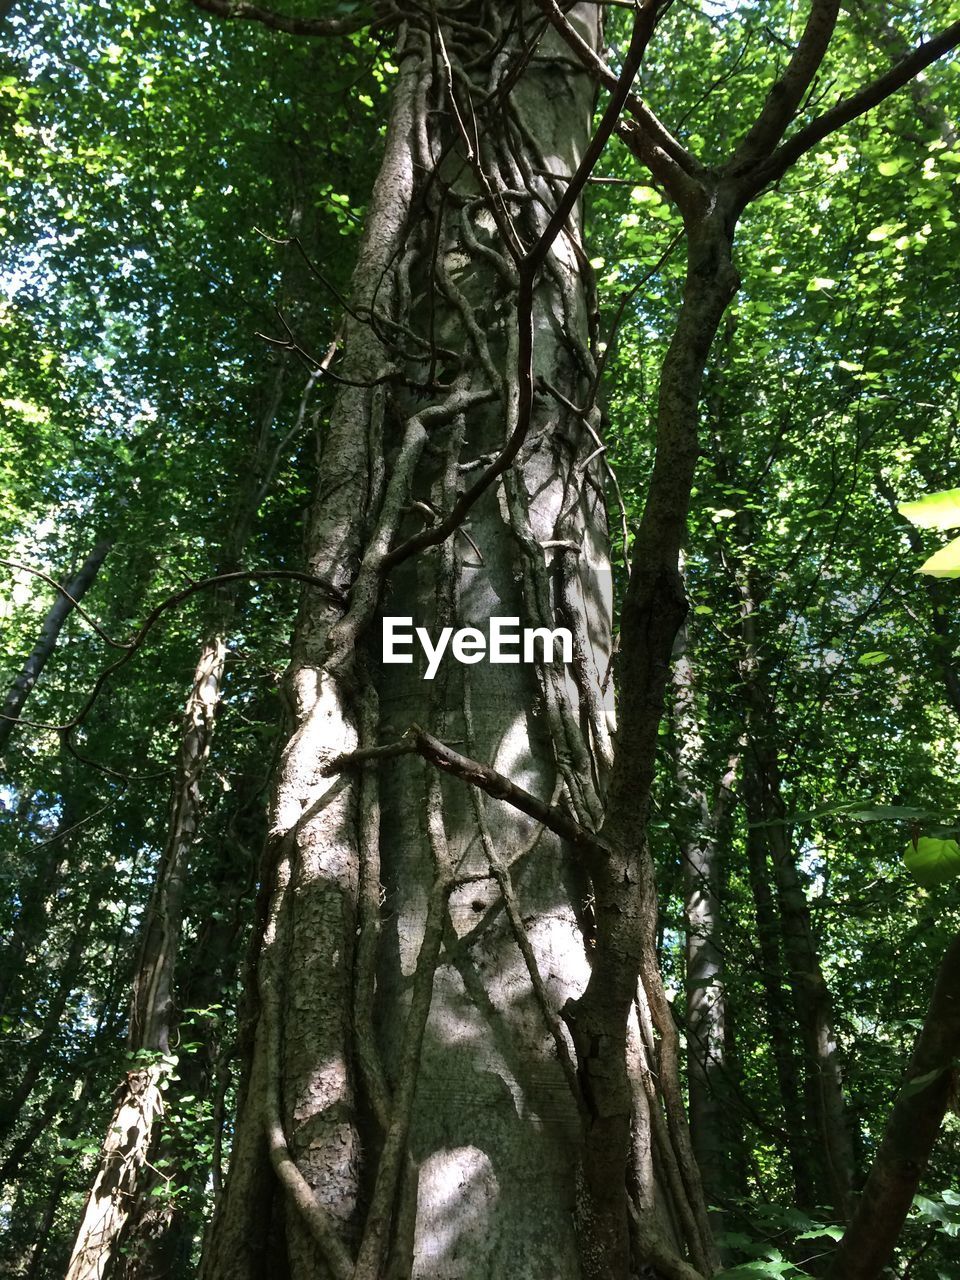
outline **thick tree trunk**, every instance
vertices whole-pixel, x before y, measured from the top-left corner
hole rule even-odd
[[[576,1277],[587,1274],[574,1232],[582,1095],[558,1009],[584,989],[589,957],[577,922],[589,891],[585,876],[554,834],[412,758],[326,776],[340,754],[398,738],[416,719],[545,800],[563,793],[568,810],[587,826],[597,826],[609,730],[599,688],[609,655],[609,582],[603,497],[587,459],[596,450],[594,410],[584,421],[566,406],[585,401],[593,368],[576,220],[556,242],[532,294],[537,394],[525,446],[498,493],[492,485],[472,504],[462,531],[415,559],[395,546],[451,511],[516,429],[525,379],[517,276],[503,236],[532,244],[567,185],[539,174],[571,175],[588,141],[593,91],[552,46],[543,45],[497,116],[483,115],[478,158],[491,192],[464,159],[439,48],[442,37],[460,107],[466,111],[468,61],[473,102],[487,101],[516,55],[518,38],[496,6],[486,6],[471,40],[463,27],[408,31],[402,44],[386,148],[357,269],[341,374],[350,380],[332,416],[310,531],[310,571],[350,594],[346,611],[317,590],[304,601],[288,681],[294,726],[278,778],[269,839],[256,1042],[225,1198],[203,1269],[209,1280],[321,1276]],[[378,607],[427,627],[484,625],[492,614],[553,627],[560,616],[577,633],[572,667],[444,663],[434,683],[424,683],[422,664],[380,667]],[[597,9],[584,4],[571,11],[578,28],[596,44]],[[405,357],[390,395],[379,386]],[[402,391],[404,381],[426,384],[419,399]]]
[[[0,709],[0,753],[5,749],[23,708],[45,665],[52,654],[63,626],[72,611],[92,585],[113,544],[109,538],[97,542],[76,574],[65,584],[46,614],[36,644],[10,688]]]
[[[876,1280],[885,1273],[949,1105],[953,1105],[956,1095],[957,1060],[960,1055],[960,938],[953,938],[941,963],[930,1005],[906,1072],[906,1080],[893,1106],[881,1144],[849,1224],[833,1258],[829,1275],[832,1280]]]

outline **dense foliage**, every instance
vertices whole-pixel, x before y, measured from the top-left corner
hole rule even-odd
[[[57,643],[2,753],[0,1022],[0,1275],[62,1276],[120,1075],[136,1066],[125,1041],[138,938],[166,837],[172,759],[214,587],[160,609],[186,587],[229,570],[269,571],[239,586],[184,915],[166,1137],[151,1193],[174,1204],[184,1226],[174,1274],[191,1276],[229,1151],[242,1021],[238,993],[255,904],[268,779],[280,748],[280,680],[300,587],[268,572],[301,569],[301,531],[332,392],[315,365],[335,340],[396,68],[376,31],[311,42],[149,0],[14,8],[3,21],[0,276],[4,363],[0,401],[0,651],[7,680],[15,679],[57,594],[101,539],[112,547]],[[960,661],[957,586],[916,572],[946,538],[909,523],[897,507],[953,485],[960,399],[960,150],[955,125],[959,63],[954,57],[808,154],[748,211],[739,235],[740,290],[712,351],[702,408],[702,454],[683,565],[691,605],[684,636],[693,697],[677,691],[662,729],[652,837],[660,881],[662,961],[679,1026],[687,1019],[685,857],[715,817],[725,999],[722,1181],[710,1188],[730,1276],[806,1276],[842,1229],[823,1195],[798,1200],[797,1164],[820,1137],[794,1129],[778,1046],[801,1062],[791,954],[764,911],[752,846],[775,830],[793,853],[811,940],[828,993],[861,1179],[876,1150],[946,944],[960,927],[958,879],[912,876],[904,852],[957,836]],[[593,177],[586,204],[606,363],[603,398],[619,594],[626,588],[625,554],[651,471],[656,380],[683,285],[682,220],[633,155],[613,141]],[[731,120],[758,110],[769,83],[770,43],[791,44],[800,18],[785,2],[695,6],[675,3],[642,70],[642,92],[704,159],[729,152]],[[897,1274],[923,1280],[959,1278],[958,1118],[951,1112],[902,1239]],[[937,5],[917,3],[890,17],[857,0],[813,96],[841,96],[935,25]],[[607,38],[615,48],[627,16],[611,7]],[[236,511],[255,502],[238,543]]]

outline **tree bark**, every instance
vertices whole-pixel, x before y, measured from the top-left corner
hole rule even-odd
[[[76,606],[92,585],[113,544],[112,539],[103,539],[97,542],[78,571],[62,588],[46,614],[35,645],[9,690],[0,709],[0,754],[4,751],[24,706],[46,663],[54,651],[63,625]]]
[[[720,839],[732,804],[737,758],[732,756],[712,803],[702,781],[704,746],[696,700],[695,670],[685,627],[679,639],[679,652],[673,667],[671,716],[673,724],[675,777],[684,818],[680,836],[683,862],[686,967],[685,972],[687,1063],[687,1077],[691,1136],[707,1199],[716,1206],[733,1193],[726,1160],[727,1142],[724,1120],[727,1113],[726,1008],[722,938],[721,897],[723,874]]]
[[[567,407],[585,401],[594,369],[577,216],[555,242],[532,292],[535,351],[532,371],[521,354],[525,317],[509,243],[533,244],[567,185],[539,174],[572,174],[589,140],[593,91],[548,38],[496,117],[484,116],[476,167],[467,164],[440,47],[449,55],[458,110],[488,99],[518,54],[518,36],[494,6],[483,6],[473,38],[444,18],[438,33],[411,23],[395,59],[399,67],[383,165],[371,200],[345,337],[344,388],[331,420],[310,531],[310,569],[350,593],[345,614],[317,593],[304,601],[287,682],[294,727],[277,780],[265,866],[270,869],[259,969],[256,1043],[223,1206],[203,1265],[207,1280],[321,1276],[581,1277],[593,1223],[582,1217],[574,1234],[582,1096],[559,1008],[584,989],[589,962],[577,922],[589,890],[584,869],[552,832],[410,755],[327,775],[340,756],[398,738],[416,720],[544,800],[561,794],[577,823],[597,828],[609,727],[599,687],[610,654],[609,582],[602,492],[586,459],[596,451],[596,410],[583,419]],[[561,607],[578,640],[571,668],[446,664],[431,686],[416,666],[379,666],[379,609],[429,627],[482,625],[490,615],[519,616],[525,625],[555,625]],[[404,540],[423,542],[513,436],[533,372],[540,382],[525,443],[498,493],[491,484],[471,505],[462,531],[414,559]],[[582,5],[570,15],[594,47],[598,38],[596,7]],[[389,396],[380,388],[404,355]],[[505,42],[500,56],[483,32]]]
[[[855,1167],[854,1146],[844,1091],[829,988],[824,977],[806,895],[794,853],[781,786],[779,761],[772,724],[775,717],[758,657],[756,612],[761,593],[748,569],[739,564],[736,571],[741,610],[742,645],[740,667],[746,699],[747,735],[744,770],[749,774],[748,793],[749,842],[755,899],[760,903],[759,882],[771,869],[780,922],[783,959],[803,1048],[804,1099],[808,1131],[818,1139],[810,1145],[809,1165],[816,1170],[818,1198],[830,1204],[841,1221],[848,1216]],[[799,1183],[806,1183],[808,1160],[797,1147],[792,1156]],[[781,1049],[781,1085],[792,1091],[785,1051]],[[792,1109],[792,1101],[785,1095],[784,1106]],[[793,1128],[788,1112],[788,1128]]]
[[[163,1114],[161,1094],[177,1060],[171,1054],[171,1036],[176,1024],[174,989],[182,926],[185,886],[203,811],[202,780],[213,740],[227,654],[226,639],[237,607],[237,587],[231,584],[217,589],[207,611],[207,627],[183,717],[165,847],[158,864],[152,896],[146,910],[132,992],[127,1043],[140,1062],[119,1088],[119,1097],[71,1259],[67,1280],[100,1280],[114,1269],[121,1238],[137,1232],[140,1223],[144,1240],[126,1242],[145,1268],[150,1251],[162,1248],[170,1214],[159,1224],[155,1205],[145,1203],[144,1167],[159,1138],[158,1122]],[[238,566],[262,492],[263,475],[283,385],[285,365],[277,369],[249,469],[241,479],[241,494],[234,507],[221,556],[221,572],[229,572]],[[116,1129],[125,1125],[122,1141],[116,1141]]]
[[[946,1113],[956,1095],[957,1062],[960,1051],[960,936],[951,941],[941,963],[927,1014],[914,1048],[903,1085],[893,1106],[882,1141],[849,1224],[831,1262],[829,1280],[878,1280],[888,1265]]]
[[[173,982],[180,936],[187,861],[197,833],[201,810],[201,779],[211,745],[226,650],[219,632],[204,644],[187,703],[177,764],[166,847],[159,863],[153,896],[147,910],[131,1005],[127,1044],[140,1063],[119,1087],[115,1107],[67,1271],[67,1280],[101,1280],[109,1271],[121,1235],[136,1204],[138,1188],[154,1139],[154,1125],[163,1114],[162,1089],[176,1060],[170,1056],[170,1035],[174,1022]]]

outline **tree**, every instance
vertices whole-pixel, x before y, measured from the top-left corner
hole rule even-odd
[[[290,1274],[307,1274],[316,1255],[334,1275],[354,1275],[350,1232],[359,1250],[355,1273],[377,1275],[389,1250],[390,1222],[402,1223],[404,1148],[427,1155],[410,1133],[418,1072],[431,1073],[424,1043],[449,899],[456,885],[441,784],[427,772],[427,833],[435,870],[417,878],[428,905],[404,1034],[385,1050],[394,1100],[390,1111],[379,1078],[365,1087],[380,1118],[382,1148],[363,1230],[354,1221],[361,1195],[361,1131],[347,1117],[358,1106],[349,1068],[352,1030],[363,1063],[370,1033],[350,1011],[357,996],[369,1008],[373,963],[363,945],[366,920],[350,908],[371,893],[351,877],[370,852],[343,840],[344,805],[359,804],[362,824],[373,798],[323,800],[347,763],[361,763],[374,745],[372,707],[365,724],[346,689],[367,688],[355,650],[382,596],[393,599],[392,573],[416,552],[449,544],[466,515],[479,526],[478,498],[520,453],[536,405],[535,277],[580,188],[572,173],[544,231],[520,232],[506,219],[509,184],[498,191],[492,157],[484,164],[479,127],[471,134],[459,104],[504,96],[500,82],[477,83],[448,53],[458,34],[440,18],[400,50],[400,79],[366,248],[355,277],[353,311],[379,319],[375,299],[392,271],[415,256],[403,233],[410,200],[421,194],[413,178],[419,51],[422,104],[436,86],[427,53],[442,51],[452,135],[432,144],[429,117],[420,116],[420,164],[428,175],[441,156],[448,168],[458,162],[491,203],[490,216],[501,237],[501,273],[517,291],[517,414],[497,459],[466,494],[434,488],[426,507],[439,509],[424,531],[404,537],[397,518],[417,492],[410,479],[427,439],[427,421],[461,415],[505,385],[496,355],[511,348],[481,329],[476,307],[443,260],[451,239],[442,212],[436,216],[437,294],[449,300],[487,378],[484,389],[454,377],[450,398],[410,410],[367,542],[348,514],[363,509],[367,490],[344,483],[343,462],[362,477],[356,389],[344,392],[330,428],[337,446],[332,478],[321,477],[322,514],[314,524],[311,570],[351,596],[344,615],[335,621],[336,600],[305,607],[290,675],[297,720],[277,785],[273,824],[276,876],[259,963],[260,1022],[239,1137],[240,1168],[234,1172],[206,1274],[221,1275],[229,1265],[259,1275],[264,1243],[249,1240],[249,1205],[266,1180],[263,1171],[268,1146],[276,1176],[298,1213],[287,1235]],[[677,204],[684,218],[688,263],[683,307],[660,375],[657,453],[633,553],[632,576],[623,606],[619,742],[603,807],[602,835],[576,837],[591,856],[580,867],[592,880],[596,934],[584,993],[562,1005],[576,1055],[581,1122],[577,1218],[580,1264],[586,1276],[624,1276],[629,1269],[628,1200],[631,1136],[645,1148],[629,1066],[629,1025],[640,985],[640,1020],[659,1035],[657,1067],[676,1192],[674,1211],[683,1228],[677,1253],[653,1227],[652,1169],[635,1168],[639,1260],[683,1272],[682,1250],[703,1273],[713,1268],[713,1253],[699,1180],[683,1118],[675,1032],[655,960],[656,904],[652,863],[643,838],[669,654],[686,609],[677,566],[697,457],[700,386],[711,344],[740,280],[732,261],[734,231],[745,207],[810,147],[887,96],[960,39],[957,26],[919,47],[890,71],[784,139],[826,54],[837,22],[838,6],[815,3],[798,44],[758,116],[721,170],[708,169],[671,136],[643,103],[629,95],[633,74],[660,14],[655,4],[639,11],[619,78],[600,63],[596,36],[548,4],[542,7],[557,35],[613,93],[594,143],[618,129]],[[413,273],[410,311],[386,312],[387,333],[414,336],[424,353],[405,376],[439,367],[433,344],[463,348],[446,316],[416,335],[416,303],[434,284]],[[566,712],[590,727],[573,754],[593,761],[587,777],[600,775],[604,740],[595,667],[579,680],[584,705]],[[478,786],[484,773],[469,763],[451,761],[415,728],[408,744],[426,759]],[[287,972],[310,972],[331,952],[338,960],[326,984],[292,993],[281,986],[278,949]],[[355,330],[346,340],[368,356],[348,377],[372,387],[384,379],[383,355]],[[544,143],[557,127],[515,126],[534,155],[529,170],[557,174]],[[568,789],[580,829],[598,828],[598,795],[572,800],[583,779]],[[434,185],[455,204],[468,199],[440,166]],[[589,541],[590,526],[566,526],[542,541]],[[557,374],[539,387],[565,407],[582,399],[554,386]],[[326,1087],[310,1082],[320,1060],[337,1064]],[[356,963],[365,992],[354,989],[348,940],[357,931]],[[304,1044],[302,1010],[314,1011],[317,1039]],[[440,604],[438,622],[460,621],[453,596]],[[527,1236],[510,1244],[516,1265],[533,1273],[523,1249]],[[571,303],[553,305],[571,342]],[[414,1267],[434,1248],[414,1232]],[[206,4],[230,17],[264,17],[255,11]],[[457,250],[473,249],[467,212]],[[395,911],[403,918],[408,881],[398,885]],[[416,1200],[419,1215],[434,1213],[427,1190]],[[466,65],[486,65],[478,43]],[[498,248],[475,240],[492,265]],[[463,730],[473,748],[472,718],[464,712]],[[350,559],[360,562],[355,578],[342,576]],[[380,970],[378,991],[398,984]],[[499,30],[486,12],[478,30]],[[395,607],[413,607],[409,586]],[[538,967],[530,967],[532,987],[543,986]],[[456,592],[456,561],[445,570]],[[522,78],[512,94],[522,112]],[[511,797],[506,782],[485,787]],[[623,98],[633,116],[618,121]]]
[[[349,38],[370,24],[390,42],[391,113],[349,301],[307,536],[307,577],[285,685],[289,735],[274,778],[240,1042],[244,1073],[227,1185],[203,1260],[204,1276],[506,1274],[623,1278],[640,1268],[686,1280],[714,1273],[718,1261],[697,1156],[711,1182],[707,1063],[688,1039],[695,1135],[686,1126],[679,1036],[667,992],[673,977],[654,865],[659,744],[672,655],[701,567],[679,572],[700,450],[707,362],[741,283],[733,243],[743,221],[751,254],[764,252],[764,192],[828,137],[860,119],[960,42],[957,23],[928,39],[924,14],[911,14],[914,50],[878,74],[868,42],[838,21],[839,6],[814,0],[802,22],[768,10],[730,23],[748,45],[760,22],[780,21],[787,47],[780,70],[761,75],[718,37],[717,76],[704,107],[719,135],[718,159],[694,128],[668,130],[633,84],[645,54],[692,112],[704,95],[700,69],[677,52],[686,17],[655,3],[606,16],[611,68],[601,55],[600,7],[552,5],[285,16],[229,0],[202,0],[213,16],[272,28],[263,37]],[[673,705],[678,787],[688,811],[710,793],[704,775],[747,734],[737,835],[756,909],[773,1064],[761,1081],[779,1100],[801,1200],[812,1209],[829,1178],[838,1218],[844,1216],[856,1154],[805,1140],[804,1121],[835,1119],[844,1105],[833,1049],[834,1005],[817,943],[788,800],[798,788],[781,774],[781,683],[753,660],[758,638],[743,625],[737,675],[742,686],[710,743],[698,743],[697,710],[681,665]],[[602,154],[666,207],[677,231],[658,266],[683,244],[685,275],[656,376],[655,439],[640,497],[626,497],[636,525],[614,659],[606,505],[601,370],[593,269],[582,231],[582,198]],[[570,664],[441,664],[436,680],[380,660],[382,618],[409,616],[432,631],[482,624],[494,613],[573,633]],[[698,1035],[697,964],[712,983],[725,887],[708,847],[694,878],[688,877],[687,1031]],[[910,1199],[869,1195],[853,1216],[840,1259],[882,1211],[891,1249]],[[745,618],[767,603],[744,548],[726,558]],[[278,317],[271,342],[319,368],[304,322]],[[709,482],[732,491],[742,464],[764,485],[763,444],[744,435],[735,464]],[[800,724],[791,726],[810,760],[804,787],[832,757]],[[699,880],[709,882],[708,948],[696,946]],[[943,1114],[940,1094],[925,1112],[920,1157],[927,1156]],[[779,660],[800,685],[804,654],[792,637]],[[725,964],[724,1003],[737,1014],[740,976]],[[823,108],[816,77],[836,73],[838,101]],[[620,315],[643,321],[636,293],[624,295]],[[788,1010],[777,973],[782,955],[795,1000]],[[705,647],[716,705],[719,660]],[[825,263],[813,293],[833,287]],[[797,562],[816,562],[801,539]],[[594,124],[594,85],[605,92]],[[723,1054],[734,1085],[736,1054]]]

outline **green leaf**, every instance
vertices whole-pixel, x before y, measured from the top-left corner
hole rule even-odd
[[[810,1240],[824,1237],[828,1237],[835,1241],[839,1241],[842,1237],[844,1233],[840,1226],[826,1224],[805,1232],[796,1237],[797,1241],[804,1240]]]
[[[860,822],[913,821],[921,821],[930,820],[934,815],[928,810],[907,806],[879,806],[850,807],[847,811],[848,816]]]
[[[867,235],[867,240],[871,242],[877,242],[885,239],[902,229],[904,223],[884,223],[871,230]]]
[[[934,577],[945,578],[955,578],[960,577],[960,537],[953,540],[927,560],[917,571]]]
[[[960,527],[960,487],[927,495],[919,499],[898,505],[899,513],[918,527],[941,529]]]
[[[858,665],[867,666],[874,666],[889,660],[891,655],[882,651],[870,651],[861,655],[858,659]]]
[[[903,858],[907,869],[917,882],[926,888],[948,881],[960,873],[960,846],[955,839],[943,839],[925,836],[908,845]]]
[[[750,824],[750,829],[797,824],[824,817],[845,816],[860,822],[921,821],[931,821],[936,815],[929,810],[906,806],[873,805],[863,801],[856,801],[841,804],[824,806],[810,811],[793,813],[783,818]]]

